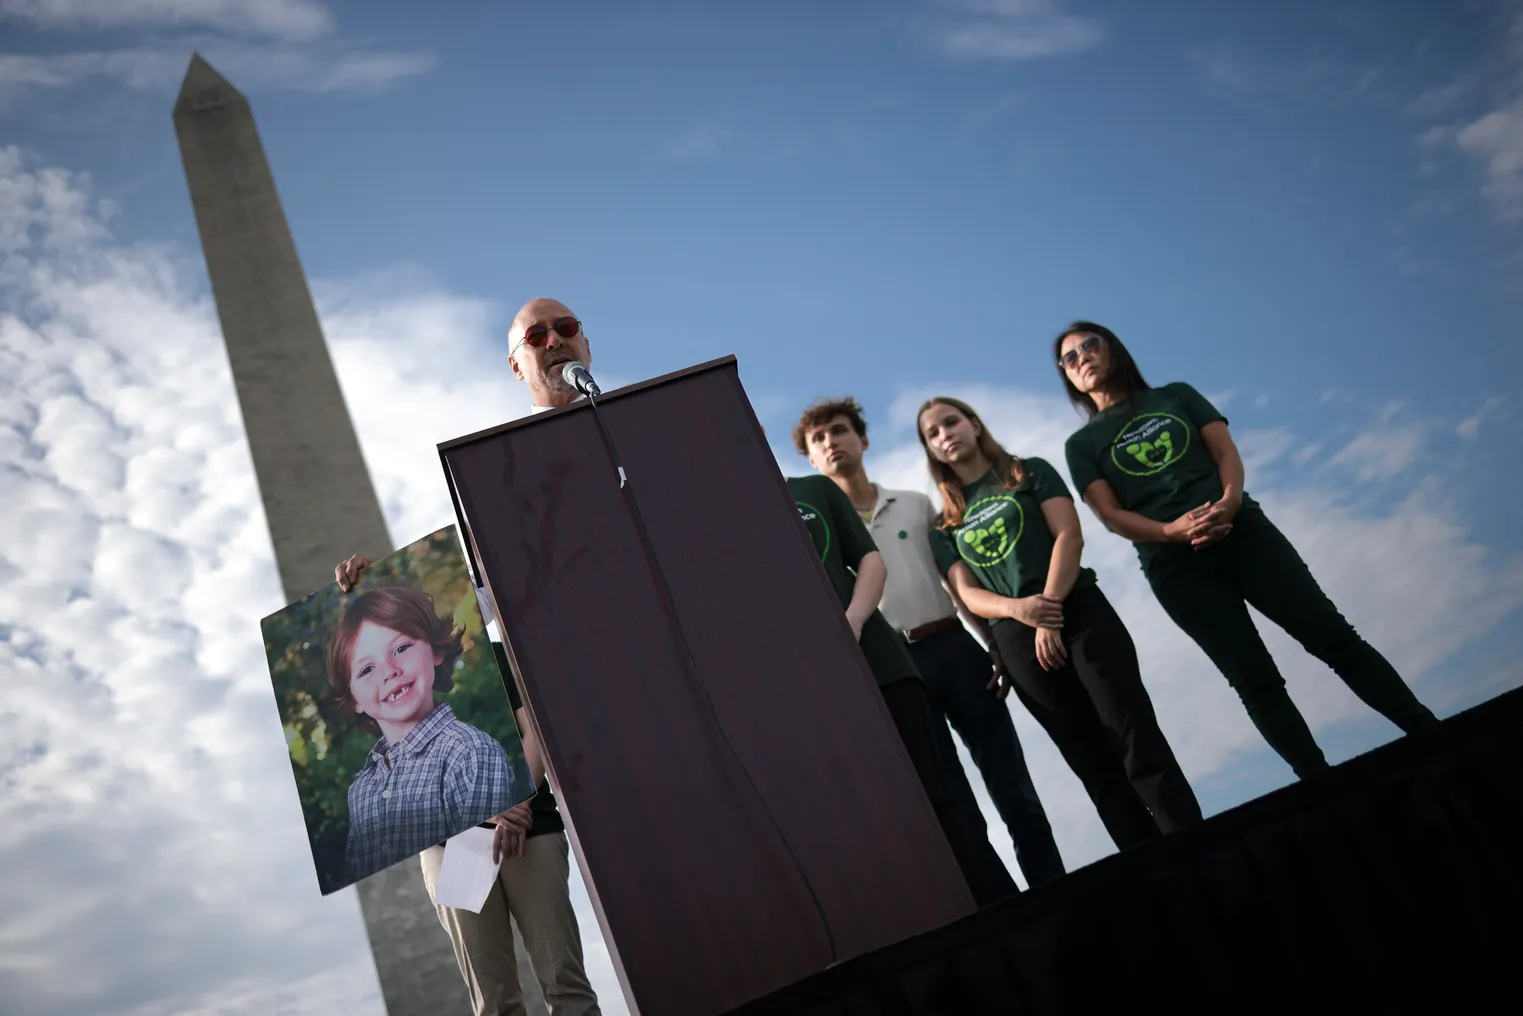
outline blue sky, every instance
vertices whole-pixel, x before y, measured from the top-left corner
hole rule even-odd
[[[852,392],[870,409],[873,476],[891,485],[926,487],[911,430],[914,406],[938,390],[970,398],[1010,448],[1061,462],[1062,439],[1075,425],[1048,357],[1051,335],[1075,316],[1104,321],[1128,341],[1150,381],[1187,380],[1223,405],[1249,461],[1248,481],[1346,612],[1444,714],[1517,684],[1523,548],[1514,524],[1523,279],[1523,7],[1513,0],[1251,5],[1034,0],[615,4],[321,3],[316,0],[0,0],[0,453],[10,504],[0,559],[0,772],[18,794],[0,869],[20,872],[85,817],[129,806],[146,865],[76,845],[83,903],[54,919],[25,884],[0,884],[0,934],[39,943],[0,973],[39,1012],[274,1011],[287,996],[375,1005],[352,899],[321,901],[301,882],[304,846],[269,703],[256,623],[280,601],[168,113],[191,50],[199,49],[250,98],[396,541],[402,544],[451,521],[431,446],[527,408],[504,363],[506,319],[534,295],[563,298],[584,318],[605,388],[732,352],[785,471],[808,470],[785,446],[787,427],[812,397]],[[1290,774],[1258,741],[1223,682],[1150,601],[1130,549],[1084,516],[1090,560],[1133,632],[1164,727],[1211,812],[1285,783]],[[1335,760],[1368,749],[1394,733],[1278,632],[1267,633],[1294,693]],[[1077,784],[1018,705],[1015,718],[1071,866],[1111,849]],[[296,944],[199,954],[186,941],[198,901],[158,870],[185,856],[223,905]],[[183,918],[134,943],[111,933],[109,883],[127,880]],[[314,966],[295,927],[347,942],[342,974]],[[190,764],[208,766],[201,812],[166,807]],[[55,996],[56,969],[67,958],[101,964],[99,977]],[[83,789],[101,766],[138,795],[108,802]],[[249,840],[228,845],[218,832],[228,809],[259,816]],[[79,630],[111,627],[118,658],[80,648]],[[122,730],[163,729],[153,752]]]

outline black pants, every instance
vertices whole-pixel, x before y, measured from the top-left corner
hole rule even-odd
[[[1018,862],[1029,886],[1039,884],[1066,873],[1047,817],[1033,784],[1008,706],[987,687],[992,672],[989,656],[966,629],[960,627],[908,644],[915,663],[927,684],[932,707],[946,717],[963,741],[978,768],[993,803],[1010,834]],[[948,767],[949,788],[962,810],[976,816],[982,814],[962,766],[956,763],[956,750],[944,723],[940,725],[942,756],[953,761]]]
[[[979,907],[985,907],[1020,891],[988,841],[985,827],[976,810],[970,815],[958,804],[950,788],[949,769],[958,764],[954,755],[949,761],[943,757],[936,732],[939,727],[949,744],[945,723],[932,709],[925,684],[910,677],[879,688],[959,866]]]
[[[1437,724],[1434,714],[1420,703],[1389,662],[1357,633],[1320,587],[1297,552],[1276,526],[1255,509],[1226,539],[1203,550],[1180,556],[1149,581],[1163,609],[1202,649],[1237,691],[1253,723],[1272,748],[1302,777],[1327,768],[1326,759],[1285,688],[1285,683],[1247,611],[1250,604],[1296,639],[1312,655],[1327,664],[1360,699],[1408,733]]]
[[[1016,694],[1049,735],[1087,792],[1117,847],[1124,849],[1202,819],[1200,807],[1157,722],[1151,701],[1141,679],[1133,640],[1106,597],[1096,586],[1076,590],[1065,600],[1062,639],[1069,655],[1064,665],[1055,671],[1041,669],[1035,650],[1036,629],[1016,621],[1002,621],[993,627],[995,641],[1012,675]]]

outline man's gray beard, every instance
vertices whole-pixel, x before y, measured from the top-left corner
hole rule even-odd
[[[547,392],[556,393],[578,392],[575,386],[568,383],[562,375],[561,370],[556,370],[552,372],[546,372],[541,375],[542,386]]]

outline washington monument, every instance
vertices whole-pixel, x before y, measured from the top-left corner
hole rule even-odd
[[[286,600],[291,603],[332,582],[334,565],[357,551],[377,560],[394,550],[338,381],[247,98],[198,55],[192,57],[172,113],[195,216]],[[472,1010],[449,940],[437,920],[416,858],[360,882],[357,891],[389,1016],[431,1016]],[[517,964],[529,1013],[547,1011],[520,944]],[[292,870],[293,880],[311,874]]]

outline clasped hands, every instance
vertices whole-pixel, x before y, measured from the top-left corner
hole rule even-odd
[[[1242,494],[1229,483],[1218,501],[1207,503],[1188,512],[1164,527],[1165,536],[1172,542],[1189,543],[1194,550],[1200,550],[1223,539],[1231,532],[1233,520],[1242,503]]]
[[[1035,647],[1038,661],[1045,671],[1060,669],[1067,661],[1067,651],[1062,642],[1063,614],[1063,601],[1043,593],[1008,600],[1008,616],[1036,629]]]

